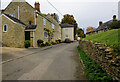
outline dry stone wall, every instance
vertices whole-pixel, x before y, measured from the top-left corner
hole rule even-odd
[[[79,43],[79,47],[80,45],[81,50],[83,50],[88,56],[89,57],[94,60],[100,65],[102,69],[108,73],[108,74],[112,76],[114,80],[120,80],[120,56],[119,56],[115,58],[114,58],[113,54],[114,55],[113,49],[109,47],[105,46],[107,45],[102,45],[99,43],[94,43],[91,41],[84,40],[80,40]]]

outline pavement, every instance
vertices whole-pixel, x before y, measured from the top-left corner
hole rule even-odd
[[[58,45],[55,45],[51,47],[49,47],[38,49],[39,48],[33,49],[34,48],[28,49],[17,49],[11,48],[11,50],[7,49],[7,48],[3,50],[3,62],[8,60],[13,59],[13,60],[3,63],[2,64],[2,79],[5,80],[84,80],[86,79],[84,73],[82,66],[79,62],[79,56],[77,52],[78,41],[73,43],[67,44],[63,43]]]

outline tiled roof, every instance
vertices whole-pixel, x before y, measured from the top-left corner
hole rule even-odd
[[[75,27],[73,25],[67,24],[60,24],[60,25],[62,28],[67,27]]]
[[[108,21],[104,23],[100,26],[97,27],[99,28],[96,28],[86,33],[87,34],[101,30],[108,28],[108,23],[109,25],[112,21],[113,23],[113,20],[109,20],[111,21]]]
[[[26,26],[28,26],[20,20],[16,18],[9,15],[10,14],[5,14],[4,12],[4,16],[5,15],[9,18],[13,20],[13,21],[23,25]]]
[[[26,28],[24,29],[36,29],[37,25],[28,25],[23,22],[20,20],[16,18],[9,15],[10,14],[5,14],[4,12],[4,16],[5,15],[9,18],[15,22],[25,26]]]
[[[100,26],[97,28],[97,31],[108,28],[108,26],[107,25],[111,23],[112,21],[113,23],[113,20],[109,20],[111,21],[108,21],[104,23]]]

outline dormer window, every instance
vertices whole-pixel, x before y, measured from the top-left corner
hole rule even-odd
[[[14,17],[16,16],[12,13],[12,14],[9,15],[13,17]]]
[[[7,32],[7,24],[4,24],[3,27],[3,32]]]

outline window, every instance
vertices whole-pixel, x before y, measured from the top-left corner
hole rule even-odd
[[[67,27],[65,30],[68,31]]]
[[[44,31],[44,38],[48,38],[48,32],[46,31]]]
[[[43,18],[43,25],[46,26],[46,20],[47,19]]]
[[[52,38],[55,38],[54,33],[52,34]]]
[[[7,24],[4,24],[3,27],[3,32],[7,32]]]
[[[16,16],[12,13],[12,14],[9,15],[13,17],[14,17]]]
[[[68,37],[68,35],[65,36]]]
[[[52,24],[52,28],[54,29],[54,24]]]

